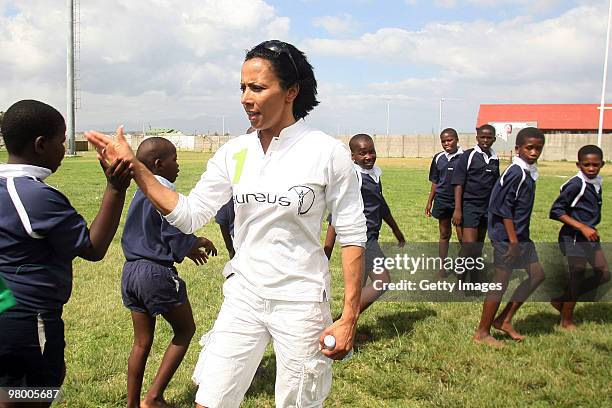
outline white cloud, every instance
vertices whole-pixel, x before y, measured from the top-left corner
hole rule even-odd
[[[392,132],[437,129],[438,100],[442,96],[447,98],[444,108],[449,124],[465,130],[472,129],[479,103],[526,102],[593,102],[599,99],[607,7],[602,1],[580,0],[581,5],[557,17],[541,20],[529,15],[495,23],[485,19],[463,22],[431,22],[415,30],[387,26],[359,36],[353,36],[356,22],[350,15],[340,15],[315,22],[331,34],[331,38],[297,38],[300,47],[314,63],[318,79],[321,104],[308,119],[311,123],[335,134],[338,129],[382,133],[385,129],[387,99],[390,103]],[[82,108],[77,115],[77,128],[102,127],[107,130],[120,123],[137,129],[144,125],[182,127],[186,131],[220,131],[223,116],[231,130],[241,131],[248,126],[239,103],[239,72],[245,50],[265,39],[276,38],[297,42],[290,38],[291,21],[263,0],[96,0],[81,2],[81,90]],[[0,111],[18,99],[33,98],[44,100],[61,109],[65,106],[65,3],[42,0],[22,0],[9,3],[21,12],[16,15],[0,15]],[[363,62],[364,72],[377,72],[376,76],[356,78],[351,71],[334,82],[325,79],[325,63],[353,65]],[[456,0],[457,7],[469,2],[480,7],[516,4],[527,10],[531,7],[551,7],[557,0]],[[6,10],[8,1],[0,0],[0,10]]]
[[[605,23],[598,8],[582,7],[570,11],[559,17],[542,21],[533,21],[529,18],[520,17],[497,24],[487,21],[476,21],[439,24],[431,23],[416,32],[397,28],[384,28],[372,33],[367,33],[358,38],[344,40],[322,39],[309,39],[304,41],[304,47],[315,54],[345,58],[360,58],[372,62],[381,61],[401,65],[430,67],[443,72],[450,78],[478,80],[529,80],[535,78],[563,77],[569,73],[583,76],[586,69],[594,69],[586,61],[600,61],[601,54],[602,35],[605,31]]]
[[[341,16],[324,16],[318,17],[313,20],[313,26],[322,28],[332,35],[337,36],[341,35],[346,34],[354,30],[357,25],[357,23],[352,16],[348,14],[345,14]]]
[[[274,8],[263,0],[186,0],[179,2],[167,0],[100,0],[81,2],[80,18],[81,56],[80,67],[83,110],[77,116],[82,126],[114,122],[113,113],[137,122],[147,119],[160,120],[167,118],[191,118],[197,115],[215,117],[240,107],[237,101],[240,66],[246,50],[261,41],[271,38],[287,39],[290,28],[290,18],[279,16]],[[65,88],[66,18],[65,3],[42,0],[21,0],[13,5],[20,12],[16,15],[0,15],[0,110],[5,110],[12,102],[26,97],[44,99],[58,108],[65,106]],[[0,1],[0,11],[9,3]],[[156,110],[159,105],[165,109]]]
[[[401,111],[395,121],[395,126],[401,128],[427,129],[427,123],[437,124],[437,102],[441,96],[447,97],[448,120],[460,129],[472,130],[479,103],[597,103],[601,84],[601,70],[605,37],[606,22],[602,15],[603,7],[580,6],[554,18],[538,21],[530,17],[519,17],[496,24],[488,21],[453,22],[444,24],[432,23],[413,31],[397,28],[384,28],[355,38],[335,40],[316,38],[306,39],[301,46],[317,57],[328,56],[352,65],[356,59],[365,65],[376,64],[389,67],[389,73],[404,69],[420,75],[405,74],[404,79],[371,78],[366,95],[360,86],[344,90],[330,98],[340,104],[350,100],[352,109],[361,112],[355,122],[366,116],[370,125],[380,131],[385,128],[384,101],[390,98],[395,109]],[[330,109],[327,113],[329,121],[341,120],[342,111]]]

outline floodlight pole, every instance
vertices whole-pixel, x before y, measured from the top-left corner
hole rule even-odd
[[[439,121],[438,134],[440,134],[442,130],[442,105],[445,100],[444,96],[443,98],[442,96],[439,101]]]
[[[608,20],[607,30],[606,45],[604,62],[602,90],[600,107],[599,124],[597,142],[597,146],[601,148],[602,142],[603,125],[604,113],[605,96],[607,77],[609,48],[610,36],[610,31],[612,16],[612,0],[610,0]]]
[[[68,142],[68,155],[75,155],[75,95],[74,72],[74,5],[73,0],[67,0],[68,12],[68,28],[67,51],[67,110],[66,131],[66,135]]]
[[[386,131],[386,136],[389,137],[390,129],[390,99],[387,99],[387,112]],[[387,142],[388,144],[388,141]]]

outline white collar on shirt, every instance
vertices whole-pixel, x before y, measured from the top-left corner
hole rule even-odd
[[[279,148],[285,148],[294,144],[304,134],[310,129],[303,119],[299,119],[293,124],[281,130],[278,137],[273,138],[271,145],[273,151]],[[258,131],[253,134],[256,134],[259,139],[261,133]]]
[[[475,145],[474,150],[482,155],[486,163],[488,164],[491,159],[498,159],[498,156],[497,156],[495,151],[491,148],[489,149],[490,153],[490,156],[485,153],[478,145]]]
[[[375,165],[372,169],[365,169],[358,165],[358,164],[354,163],[354,166],[357,171],[363,174],[367,174],[371,176],[373,180],[377,183],[379,183],[380,177],[382,173],[382,171],[379,167]]]
[[[176,188],[174,184],[168,180],[161,176],[157,175],[155,175],[155,177],[161,184],[170,189],[173,191],[176,191]]]
[[[512,164],[518,165],[520,167],[524,170],[526,170],[534,181],[538,180],[539,175],[537,167],[535,164],[529,164],[521,158],[518,156],[514,156],[512,160]]]
[[[32,165],[22,164],[0,164],[0,176],[5,178],[10,177],[33,177],[41,180],[45,179],[52,174],[51,170],[47,168]]]
[[[602,177],[599,175],[596,177],[592,179],[588,178],[582,171],[578,171],[577,176],[578,177],[580,178],[585,182],[593,185],[597,193],[599,193],[601,189],[602,183]]]
[[[463,151],[461,147],[458,147],[456,152],[452,153],[447,153],[445,150],[443,153],[448,161],[449,161],[454,157],[459,155],[463,153]]]

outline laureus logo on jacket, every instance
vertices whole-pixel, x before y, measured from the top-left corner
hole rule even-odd
[[[292,201],[290,197],[283,195],[279,195],[267,192],[267,193],[257,192],[259,193],[247,193],[237,194],[233,196],[233,200],[236,205],[255,203],[264,203],[280,205],[282,207],[287,207],[291,205]],[[312,207],[315,200],[315,194],[312,188],[302,185],[297,185],[288,189],[288,191],[293,193],[292,195],[296,197],[298,206],[297,211],[297,215],[305,215]]]
[[[288,189],[298,195],[298,214],[303,215],[307,213],[310,209],[314,203],[315,197],[314,191],[310,187],[302,185],[297,185]]]

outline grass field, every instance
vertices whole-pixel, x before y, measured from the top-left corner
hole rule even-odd
[[[612,303],[592,303],[579,305],[577,310],[578,331],[570,333],[557,329],[557,315],[547,303],[529,303],[522,309],[516,319],[517,328],[529,336],[523,343],[506,342],[507,346],[499,350],[476,345],[470,340],[482,309],[480,303],[397,303],[381,302],[372,306],[359,320],[359,329],[371,333],[373,340],[359,345],[351,361],[335,363],[333,390],[325,405],[329,407],[550,407],[612,407]],[[57,406],[76,407],[125,407],[127,358],[131,347],[132,329],[128,311],[121,304],[120,281],[123,258],[119,242],[121,226],[106,257],[98,264],[76,259],[74,267],[74,288],[72,298],[65,308],[67,377],[64,386],[65,400]],[[211,223],[200,232],[214,241],[221,253],[204,267],[196,267],[188,261],[177,268],[187,284],[198,329],[191,348],[166,393],[167,400],[182,407],[192,406],[195,388],[189,379],[200,349],[196,340],[212,326],[222,301],[220,272],[227,258],[217,226]],[[429,185],[427,178],[429,159],[380,159],[386,198],[408,241],[432,242],[437,240],[437,222],[423,216]],[[65,159],[57,174],[50,177],[47,182],[63,191],[89,222],[97,212],[105,180],[92,154],[81,157]],[[556,241],[559,224],[548,219],[548,212],[561,184],[577,171],[573,163],[541,163],[532,226],[534,241]],[[242,406],[247,407],[274,407],[274,357],[269,349]],[[178,191],[188,192],[202,173],[208,156],[204,154],[180,153],[181,173],[177,182]],[[161,319],[156,330],[156,339],[145,378],[145,388],[152,378],[171,335],[170,327]],[[605,241],[612,241],[612,189],[606,189],[604,184],[604,217],[599,229]],[[339,251],[335,251],[332,263],[334,294],[333,315],[341,311],[342,293]],[[393,238],[389,229],[384,226],[380,240],[390,242]],[[612,171],[609,164],[602,173],[609,181]],[[6,152],[0,152],[0,161],[6,161]],[[133,196],[134,185],[127,196]]]

